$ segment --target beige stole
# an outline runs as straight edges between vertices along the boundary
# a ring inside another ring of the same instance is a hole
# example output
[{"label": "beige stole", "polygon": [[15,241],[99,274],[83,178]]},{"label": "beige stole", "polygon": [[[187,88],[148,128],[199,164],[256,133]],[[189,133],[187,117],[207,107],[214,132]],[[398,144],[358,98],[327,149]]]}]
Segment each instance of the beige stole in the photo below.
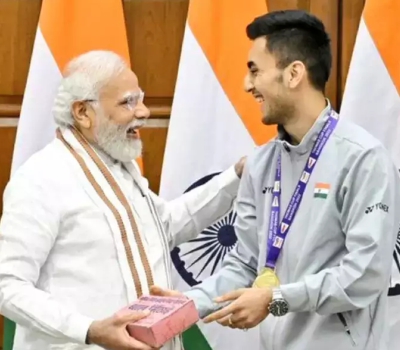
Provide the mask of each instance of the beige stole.
[{"label": "beige stole", "polygon": [[[63,130],[57,129],[57,138],[66,146],[74,160],[81,175],[83,185],[90,196],[103,210],[112,231],[120,265],[126,287],[129,304],[141,296],[149,293],[149,287],[154,284],[153,274],[143,243],[143,233],[139,232],[132,207],[120,187],[117,180],[94,149],[78,130],[74,128],[68,128]],[[122,163],[131,176],[145,198],[156,224],[159,238],[163,247],[163,262],[168,285],[163,287],[172,289],[171,269],[172,265],[168,240],[168,235],[165,231],[152,199],[149,194],[148,186],[141,176],[139,167],[135,161]],[[177,337],[164,348],[178,350],[183,349],[181,337]]]},{"label": "beige stole", "polygon": [[[131,205],[122,190],[116,179],[96,151],[83,136],[80,132],[73,128],[61,130],[57,130],[57,137],[67,148],[75,159],[83,174],[82,178],[87,191],[98,206],[102,208],[112,231],[125,284],[129,301],[132,302],[142,295],[149,293],[149,287],[154,284],[153,273],[143,243],[144,232],[139,232]],[[171,262],[167,236],[149,193],[147,185],[142,179],[138,165],[134,161],[123,164],[146,199],[148,206],[157,225],[159,238],[162,242],[165,268],[168,284],[167,288],[172,288],[171,275]]]}]

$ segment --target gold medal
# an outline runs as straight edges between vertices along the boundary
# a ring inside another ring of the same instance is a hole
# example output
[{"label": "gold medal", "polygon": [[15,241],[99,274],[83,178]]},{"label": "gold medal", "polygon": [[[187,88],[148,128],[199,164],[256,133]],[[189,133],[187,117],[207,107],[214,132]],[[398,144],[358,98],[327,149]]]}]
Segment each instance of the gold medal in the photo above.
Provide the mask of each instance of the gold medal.
[{"label": "gold medal", "polygon": [[256,279],[253,285],[253,287],[262,288],[269,287],[271,288],[278,287],[280,284],[279,280],[277,276],[274,271],[270,268],[263,268],[263,269],[259,275]]}]

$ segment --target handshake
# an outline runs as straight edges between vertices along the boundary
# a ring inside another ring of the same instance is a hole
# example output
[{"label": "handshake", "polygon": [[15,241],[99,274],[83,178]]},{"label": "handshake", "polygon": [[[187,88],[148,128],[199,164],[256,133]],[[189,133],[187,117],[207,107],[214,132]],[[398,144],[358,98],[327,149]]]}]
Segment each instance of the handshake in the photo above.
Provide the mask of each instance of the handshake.
[{"label": "handshake", "polygon": [[[148,345],[151,342],[144,342],[137,339],[131,335],[147,333],[144,338],[149,338],[149,331],[151,334],[152,322],[151,317],[146,318],[151,315],[151,311],[139,299],[139,303],[133,305],[127,310],[119,312],[113,316],[103,320],[93,322],[90,327],[87,336],[87,344],[95,344],[110,350],[155,350],[160,349],[162,345],[158,344]],[[268,306],[272,298],[272,291],[267,288],[244,288],[226,294],[214,300],[217,304],[228,303],[228,305],[209,315],[203,319],[203,323],[210,323],[216,321],[221,325],[233,328],[248,329],[256,326],[268,316]],[[182,306],[181,312],[185,313],[185,325],[180,325],[180,329],[183,331],[198,321],[198,314],[196,311],[191,313],[191,306],[193,308],[193,303],[190,303],[188,298],[178,291],[166,290],[153,286],[150,291],[152,296],[186,299],[187,303],[185,301],[181,302]],[[173,328],[170,323],[169,328]]]}]

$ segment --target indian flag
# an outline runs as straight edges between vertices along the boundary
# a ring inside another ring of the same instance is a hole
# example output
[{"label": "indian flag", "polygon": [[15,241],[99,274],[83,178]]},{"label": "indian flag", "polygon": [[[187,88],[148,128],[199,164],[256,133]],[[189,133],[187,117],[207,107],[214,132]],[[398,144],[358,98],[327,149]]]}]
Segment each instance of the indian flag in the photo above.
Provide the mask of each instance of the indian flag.
[{"label": "indian flag", "polygon": [[[400,62],[399,58],[400,46],[399,24],[398,19],[400,15],[400,2],[396,0],[367,0],[365,6],[360,24],[348,75],[340,113],[341,118],[346,118],[356,122],[381,141],[387,148],[391,154],[394,162],[400,169]],[[388,326],[390,334],[390,344],[389,349],[398,349],[400,341],[400,235],[398,237],[393,257],[392,281],[389,291],[389,305],[390,321]]]},{"label": "indian flag", "polygon": [[[251,153],[255,146],[266,142],[276,134],[276,128],[262,126],[261,121],[261,112],[253,97],[244,92],[244,79],[247,72],[247,55],[252,44],[246,35],[246,26],[256,17],[266,13],[265,0],[232,1],[228,0],[191,0],[185,32],[166,146],[161,180],[160,195],[170,200],[206,182],[235,163],[243,156]],[[233,227],[236,215],[233,208],[229,213],[199,234],[197,238],[174,249],[171,254],[175,269],[175,288],[183,292],[218,271],[225,256],[236,244],[237,240]],[[247,332],[222,327],[217,324],[204,325],[200,322],[198,326],[192,328],[183,335],[185,350],[241,350],[246,349],[257,350],[259,346],[258,328],[252,329]]]},{"label": "indian flag", "polygon": [[[17,132],[12,164],[12,173],[34,153],[41,149],[55,137],[55,126],[51,112],[55,95],[62,76],[62,72],[67,62],[80,54],[93,50],[109,50],[118,53],[129,63],[129,52],[122,4],[122,0],[43,0],[30,66]],[[15,325],[6,319],[3,350],[12,350]]]},{"label": "indian flag", "polygon": [[325,183],[317,183],[315,186],[314,192],[314,196],[315,198],[319,198],[326,199],[329,193],[330,189],[330,185]]}]

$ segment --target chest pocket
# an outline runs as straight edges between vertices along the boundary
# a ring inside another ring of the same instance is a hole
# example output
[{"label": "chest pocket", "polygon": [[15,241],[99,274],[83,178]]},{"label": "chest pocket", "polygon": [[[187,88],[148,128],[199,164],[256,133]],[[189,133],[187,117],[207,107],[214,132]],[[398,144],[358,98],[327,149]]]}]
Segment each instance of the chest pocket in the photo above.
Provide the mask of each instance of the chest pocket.
[{"label": "chest pocket", "polygon": [[328,255],[336,250],[338,242],[344,237],[341,233],[339,215],[336,205],[336,201],[335,194],[330,185],[326,183],[317,182],[315,183],[310,183],[309,205],[307,209],[307,222],[304,222],[304,227],[306,227],[308,236],[307,240],[309,245],[313,247],[313,252],[321,251],[325,251]]}]

